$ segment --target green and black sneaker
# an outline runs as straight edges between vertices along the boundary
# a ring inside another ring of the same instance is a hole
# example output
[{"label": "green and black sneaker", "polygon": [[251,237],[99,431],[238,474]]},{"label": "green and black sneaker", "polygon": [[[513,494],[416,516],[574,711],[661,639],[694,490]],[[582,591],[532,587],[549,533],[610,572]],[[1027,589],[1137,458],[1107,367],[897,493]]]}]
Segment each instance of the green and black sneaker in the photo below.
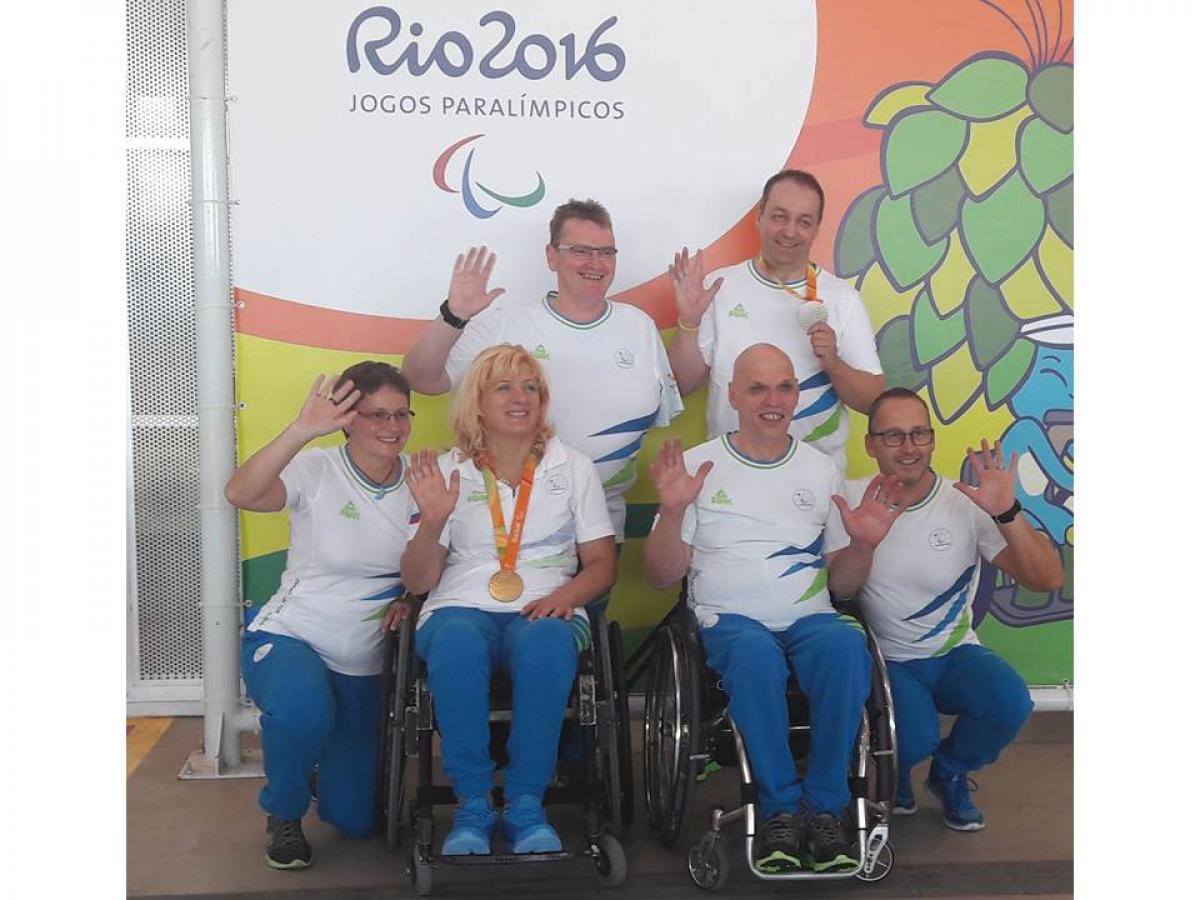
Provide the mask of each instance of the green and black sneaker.
[{"label": "green and black sneaker", "polygon": [[755,865],[760,871],[774,873],[799,870],[803,867],[800,852],[801,844],[801,837],[796,817],[785,812],[775,814],[764,822],[756,842]]},{"label": "green and black sneaker", "polygon": [[296,819],[290,820],[268,815],[267,820],[267,833],[266,860],[268,865],[276,869],[298,869],[310,867],[312,858],[312,850],[303,833],[300,820]]},{"label": "green and black sneaker", "polygon": [[852,854],[851,844],[847,837],[840,817],[827,812],[817,813],[802,807],[800,817],[803,821],[806,834],[805,848],[807,853],[809,867],[815,872],[823,872],[852,870],[858,866],[858,861]]}]

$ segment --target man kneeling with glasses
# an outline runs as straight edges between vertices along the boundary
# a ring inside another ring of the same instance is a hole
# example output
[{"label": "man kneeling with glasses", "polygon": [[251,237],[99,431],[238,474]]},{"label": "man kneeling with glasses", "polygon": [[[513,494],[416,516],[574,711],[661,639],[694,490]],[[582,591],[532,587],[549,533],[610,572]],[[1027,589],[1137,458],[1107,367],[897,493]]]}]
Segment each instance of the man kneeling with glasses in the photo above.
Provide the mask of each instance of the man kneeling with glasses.
[{"label": "man kneeling with glasses", "polygon": [[[1027,522],[1014,495],[1015,457],[1006,464],[1001,446],[982,441],[981,449],[968,454],[978,484],[948,483],[929,467],[935,444],[927,406],[917,394],[899,387],[882,393],[870,406],[866,449],[883,475],[896,477],[905,487],[895,500],[904,510],[875,550],[869,576],[859,593],[863,611],[886,661],[896,716],[899,782],[894,815],[913,815],[917,809],[910,778],[910,767],[932,756],[926,789],[941,804],[945,825],[960,832],[983,829],[985,816],[971,801],[969,772],[994,762],[1015,737],[1033,709],[1023,678],[1003,658],[981,645],[971,626],[973,603],[982,557],[1032,591],[1051,591],[1063,584],[1062,566],[1052,543]],[[847,483],[847,500],[855,505],[872,482],[868,477]],[[938,713],[958,716],[947,738],[940,740]]]}]

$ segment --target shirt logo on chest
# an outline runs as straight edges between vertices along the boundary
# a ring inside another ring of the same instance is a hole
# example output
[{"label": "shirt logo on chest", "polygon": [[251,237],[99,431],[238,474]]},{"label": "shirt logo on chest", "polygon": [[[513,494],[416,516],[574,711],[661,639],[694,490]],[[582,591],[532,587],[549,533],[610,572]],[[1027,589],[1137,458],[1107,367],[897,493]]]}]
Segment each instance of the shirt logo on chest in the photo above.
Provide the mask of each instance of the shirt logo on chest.
[{"label": "shirt logo on chest", "polygon": [[487,495],[485,490],[474,490],[467,495],[467,501],[470,503],[481,503],[487,501]]},{"label": "shirt logo on chest", "polygon": [[811,511],[815,506],[815,497],[812,491],[808,489],[803,488],[792,493],[792,502],[795,507],[804,511]]},{"label": "shirt logo on chest", "polygon": [[734,318],[748,319],[749,317],[747,312],[740,302],[729,311],[729,317]]},{"label": "shirt logo on chest", "polygon": [[358,520],[360,517],[359,513],[353,501],[349,501],[339,511],[341,516],[354,520]]},{"label": "shirt logo on chest", "polygon": [[541,359],[549,359],[549,355],[544,345],[539,343],[532,351],[531,354],[534,358]]},{"label": "shirt logo on chest", "polygon": [[546,489],[549,494],[557,496],[567,493],[568,487],[567,478],[558,472],[548,477],[546,484]]},{"label": "shirt logo on chest", "polygon": [[932,549],[939,552],[945,551],[951,547],[953,543],[953,535],[947,528],[937,528],[930,533],[928,541]]},{"label": "shirt logo on chest", "polygon": [[732,505],[732,500],[723,489],[719,489],[711,498],[711,503],[714,505]]},{"label": "shirt logo on chest", "polygon": [[618,367],[626,369],[632,368],[635,362],[635,358],[633,352],[624,348],[620,348],[615,351],[614,356],[614,362]]}]

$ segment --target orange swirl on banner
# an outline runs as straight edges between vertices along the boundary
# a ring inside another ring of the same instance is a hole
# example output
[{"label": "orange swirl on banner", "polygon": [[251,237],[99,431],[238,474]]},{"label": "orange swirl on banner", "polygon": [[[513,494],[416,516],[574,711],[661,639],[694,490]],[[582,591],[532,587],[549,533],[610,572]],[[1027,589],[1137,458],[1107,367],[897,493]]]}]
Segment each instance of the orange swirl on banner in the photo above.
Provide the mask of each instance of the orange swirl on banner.
[{"label": "orange swirl on banner", "polygon": [[321,308],[235,287],[234,294],[236,302],[235,325],[239,333],[291,344],[363,353],[405,354],[428,324],[428,320],[391,317]]}]

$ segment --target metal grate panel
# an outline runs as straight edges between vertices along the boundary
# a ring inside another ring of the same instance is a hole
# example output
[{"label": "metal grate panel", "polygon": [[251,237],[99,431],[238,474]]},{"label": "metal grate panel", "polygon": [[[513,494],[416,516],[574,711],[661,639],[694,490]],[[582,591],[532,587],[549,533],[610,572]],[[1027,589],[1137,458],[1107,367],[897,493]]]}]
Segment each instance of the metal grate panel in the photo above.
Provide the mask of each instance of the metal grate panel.
[{"label": "metal grate panel", "polygon": [[127,54],[126,133],[129,138],[174,138],[186,141],[189,136],[187,93],[186,3],[182,0],[127,0]]},{"label": "metal grate panel", "polygon": [[198,494],[198,438],[196,420],[196,343],[194,321],[187,92],[186,7],[184,0],[127,0],[128,65],[126,118],[127,188],[127,303],[130,356],[130,395],[134,532],[132,626],[131,691],[140,684],[193,683],[202,676],[202,636]]}]

